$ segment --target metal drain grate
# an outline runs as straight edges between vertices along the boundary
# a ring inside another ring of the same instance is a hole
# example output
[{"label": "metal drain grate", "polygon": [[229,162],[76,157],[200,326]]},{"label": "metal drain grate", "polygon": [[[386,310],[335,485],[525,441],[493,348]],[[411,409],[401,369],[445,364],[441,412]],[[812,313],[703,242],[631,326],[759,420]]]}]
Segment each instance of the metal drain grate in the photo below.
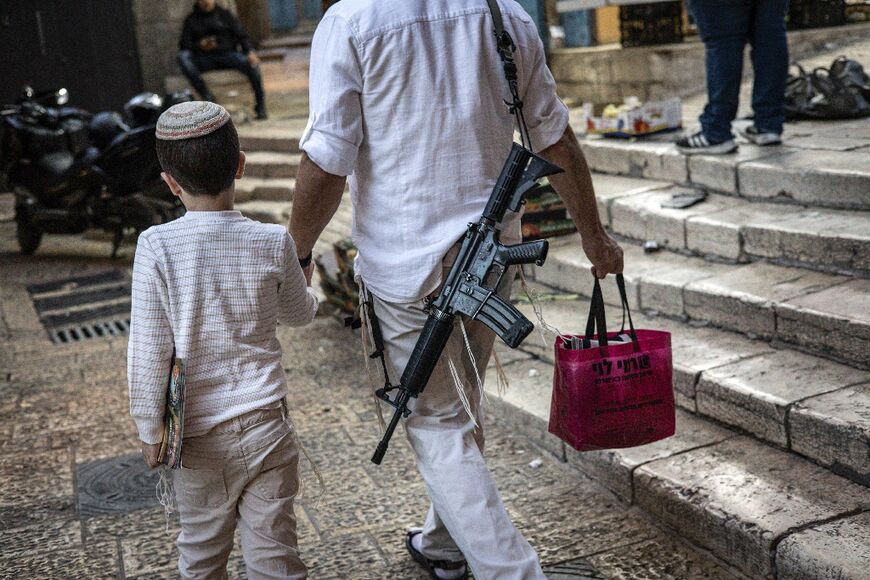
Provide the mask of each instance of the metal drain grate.
[{"label": "metal drain grate", "polygon": [[130,279],[126,273],[115,269],[101,273],[31,285],[28,290],[41,322],[54,343],[61,344],[128,334],[130,321]]},{"label": "metal drain grate", "polygon": [[76,466],[76,477],[79,515],[85,518],[117,513],[127,513],[140,509],[153,507],[159,505],[156,494],[158,475],[157,470],[150,470],[145,464],[140,453],[80,464]]},{"label": "metal drain grate", "polygon": [[101,338],[126,334],[129,329],[130,319],[123,320],[105,321],[50,331],[52,342],[61,344],[96,338]]}]

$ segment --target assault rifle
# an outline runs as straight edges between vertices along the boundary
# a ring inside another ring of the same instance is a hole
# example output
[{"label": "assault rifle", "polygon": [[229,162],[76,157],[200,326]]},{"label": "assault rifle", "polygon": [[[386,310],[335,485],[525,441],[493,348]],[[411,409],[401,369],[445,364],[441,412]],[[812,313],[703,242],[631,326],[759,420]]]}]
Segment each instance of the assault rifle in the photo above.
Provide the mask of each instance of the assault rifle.
[{"label": "assault rifle", "polygon": [[[376,391],[377,396],[394,407],[395,412],[372,458],[373,463],[380,464],[387,450],[389,442],[400,419],[409,415],[408,402],[423,391],[450,337],[455,317],[462,314],[471,320],[479,320],[490,328],[511,348],[516,348],[534,328],[533,324],[514,307],[495,293],[509,266],[533,263],[543,266],[548,250],[548,241],[542,240],[507,246],[500,243],[498,227],[507,210],[519,211],[525,195],[537,187],[537,180],[563,170],[519,145],[514,144],[481,217],[477,223],[470,223],[458,254],[439,295],[429,306],[429,316],[414,348],[398,385],[388,385]],[[395,399],[389,398],[392,391],[397,391]]]}]

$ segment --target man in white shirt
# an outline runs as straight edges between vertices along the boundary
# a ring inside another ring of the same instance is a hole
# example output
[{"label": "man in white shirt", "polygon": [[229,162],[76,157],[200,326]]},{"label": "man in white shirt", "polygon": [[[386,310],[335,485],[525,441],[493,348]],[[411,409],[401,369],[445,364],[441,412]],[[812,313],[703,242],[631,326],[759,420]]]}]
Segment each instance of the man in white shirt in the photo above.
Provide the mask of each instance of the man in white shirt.
[{"label": "man in white shirt", "polygon": [[[290,229],[301,257],[308,256],[339,204],[348,175],[354,208],[353,237],[359,251],[355,270],[376,308],[395,382],[401,374],[426,318],[423,301],[438,289],[469,223],[479,218],[513,142],[514,120],[503,100],[510,97],[495,42],[493,20],[486,0],[341,0],[326,13],[312,41],[309,124],[300,144],[304,152],[298,175]],[[536,554],[510,521],[482,457],[483,430],[477,374],[483,374],[493,346],[494,334],[472,321],[465,332],[454,332],[439,364],[404,425],[432,502],[423,530],[411,530],[406,540],[410,553],[437,578],[464,578],[469,565],[477,578],[544,578]],[[537,31],[530,18],[514,0],[499,0],[505,28],[515,41],[520,93],[532,144],[541,155],[566,170],[550,179],[578,226],[584,250],[599,277],[622,270],[622,251],[600,223],[589,171],[569,123],[567,107],[558,99]],[[519,215],[505,218],[501,238],[504,243],[520,242]],[[471,417],[457,395],[449,367],[456,369],[471,407]],[[462,343],[467,333],[474,362]]]}]

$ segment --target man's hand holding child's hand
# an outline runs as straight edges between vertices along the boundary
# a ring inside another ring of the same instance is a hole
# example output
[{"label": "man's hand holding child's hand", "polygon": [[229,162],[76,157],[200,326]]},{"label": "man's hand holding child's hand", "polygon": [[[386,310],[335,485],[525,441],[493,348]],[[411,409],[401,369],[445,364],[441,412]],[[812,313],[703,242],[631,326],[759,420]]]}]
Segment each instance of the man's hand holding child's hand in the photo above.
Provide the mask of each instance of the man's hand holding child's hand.
[{"label": "man's hand holding child's hand", "polygon": [[149,468],[154,469],[160,464],[158,458],[161,445],[160,443],[154,444],[148,444],[140,441],[141,450],[143,454],[145,462]]}]

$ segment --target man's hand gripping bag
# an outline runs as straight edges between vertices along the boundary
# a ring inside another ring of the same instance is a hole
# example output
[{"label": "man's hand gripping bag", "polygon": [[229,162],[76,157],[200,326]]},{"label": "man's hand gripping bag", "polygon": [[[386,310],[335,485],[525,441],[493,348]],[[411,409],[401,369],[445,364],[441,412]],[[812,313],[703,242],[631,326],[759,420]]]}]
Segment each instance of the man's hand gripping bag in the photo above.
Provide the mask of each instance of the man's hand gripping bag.
[{"label": "man's hand gripping bag", "polygon": [[[583,336],[557,336],[555,344],[555,366],[549,431],[579,451],[640,446],[671,436],[675,431],[675,407],[672,382],[672,358],[669,332],[655,330],[635,329],[632,322],[623,277],[620,273],[616,277],[623,308],[623,329],[616,333],[607,334],[604,302],[599,281],[595,281],[586,332]],[[624,334],[625,314],[628,315],[630,334]]]}]

